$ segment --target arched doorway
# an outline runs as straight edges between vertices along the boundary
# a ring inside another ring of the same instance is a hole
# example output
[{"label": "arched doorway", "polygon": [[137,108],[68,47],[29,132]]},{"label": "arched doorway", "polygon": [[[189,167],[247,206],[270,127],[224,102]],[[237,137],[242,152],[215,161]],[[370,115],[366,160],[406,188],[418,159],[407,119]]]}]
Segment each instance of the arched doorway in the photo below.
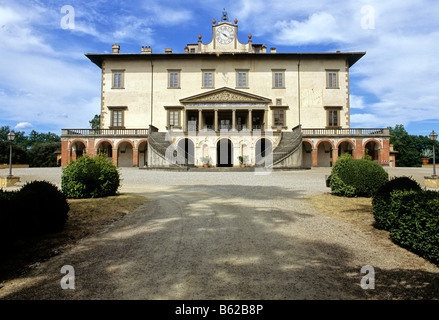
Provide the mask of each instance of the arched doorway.
[{"label": "arched doorway", "polygon": [[371,157],[373,161],[379,161],[379,144],[375,141],[369,141],[365,146],[365,155],[367,155]]},{"label": "arched doorway", "polygon": [[146,141],[144,141],[140,143],[138,147],[138,163],[139,167],[146,167],[148,164],[148,142]]},{"label": "arched doorway", "polygon": [[118,154],[117,152],[118,158],[118,166],[121,167],[132,167],[133,165],[133,148],[131,143],[126,141],[124,141],[119,144],[118,149]]},{"label": "arched doorway", "polygon": [[104,154],[107,158],[107,159],[111,161],[112,157],[112,146],[108,141],[104,141],[100,143],[99,144],[97,147],[97,153],[100,154]]},{"label": "arched doorway", "polygon": [[272,150],[273,152],[272,144],[270,140],[265,138],[261,138],[261,139],[257,141],[255,149],[255,162],[256,166],[264,166],[266,162],[267,157],[272,156]]},{"label": "arched doorway", "polygon": [[317,149],[318,155],[318,167],[331,167],[332,165],[332,146],[330,142],[326,141],[321,141],[323,142],[320,142]]},{"label": "arched doorway", "polygon": [[346,153],[349,153],[352,157],[354,146],[351,142],[347,141],[344,141],[340,143],[338,149],[338,156],[340,156]]},{"label": "arched doorway", "polygon": [[73,143],[71,147],[71,157],[73,161],[82,156],[86,153],[86,148],[85,144],[81,141],[77,141]]},{"label": "arched doorway", "polygon": [[230,139],[225,138],[220,140],[219,140],[217,144],[217,167],[232,167],[233,165],[233,144]]},{"label": "arched doorway", "polygon": [[303,141],[302,144],[302,166],[305,168],[311,168],[312,166],[312,147],[311,143],[307,142],[308,141]]},{"label": "arched doorway", "polygon": [[194,165],[194,161],[195,149],[194,144],[191,139],[186,138],[182,139],[178,142],[177,157],[177,163],[183,165]]}]

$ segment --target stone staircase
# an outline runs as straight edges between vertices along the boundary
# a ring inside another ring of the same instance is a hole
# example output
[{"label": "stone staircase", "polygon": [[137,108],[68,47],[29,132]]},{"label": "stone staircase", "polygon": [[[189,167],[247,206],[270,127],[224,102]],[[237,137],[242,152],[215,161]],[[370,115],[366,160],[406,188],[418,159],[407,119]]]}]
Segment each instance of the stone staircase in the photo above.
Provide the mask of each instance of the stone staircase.
[{"label": "stone staircase", "polygon": [[[183,164],[171,163],[167,161],[166,153],[168,148],[171,144],[167,136],[168,132],[150,132],[148,141],[151,149],[157,157],[161,158],[163,163],[166,167],[175,168],[186,168],[187,166]],[[186,154],[185,150],[178,150],[180,154]],[[170,154],[169,157],[173,157]]]},{"label": "stone staircase", "polygon": [[292,132],[281,132],[281,139],[278,145],[273,151],[273,161],[271,166],[274,168],[291,167],[301,167],[301,158],[300,154],[302,143],[302,134],[301,127],[299,126],[294,128]]}]

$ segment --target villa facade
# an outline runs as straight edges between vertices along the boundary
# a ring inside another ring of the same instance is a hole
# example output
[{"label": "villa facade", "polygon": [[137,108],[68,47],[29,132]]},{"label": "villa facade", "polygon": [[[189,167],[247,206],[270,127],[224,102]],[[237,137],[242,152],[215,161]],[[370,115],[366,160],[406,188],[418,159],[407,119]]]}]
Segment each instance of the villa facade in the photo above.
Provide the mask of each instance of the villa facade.
[{"label": "villa facade", "polygon": [[85,54],[89,59],[101,69],[101,118],[100,129],[63,129],[61,156],[63,167],[83,154],[95,155],[103,151],[118,166],[148,167],[152,168],[167,167],[203,166],[203,162],[209,158],[209,166],[240,166],[239,157],[244,157],[247,166],[260,166],[274,168],[307,168],[315,166],[332,166],[341,154],[348,152],[355,158],[361,158],[368,154],[381,165],[390,165],[389,131],[383,128],[350,128],[349,69],[364,56],[365,52],[281,53],[265,45],[253,43],[251,33],[243,43],[238,38],[238,21],[230,22],[225,12],[220,21],[212,21],[212,37],[207,44],[198,35],[198,42],[187,45],[183,53],[175,53],[166,48],[163,53],[153,53],[150,47],[142,47],[139,53],[120,53],[120,45],[114,44],[111,53]]}]

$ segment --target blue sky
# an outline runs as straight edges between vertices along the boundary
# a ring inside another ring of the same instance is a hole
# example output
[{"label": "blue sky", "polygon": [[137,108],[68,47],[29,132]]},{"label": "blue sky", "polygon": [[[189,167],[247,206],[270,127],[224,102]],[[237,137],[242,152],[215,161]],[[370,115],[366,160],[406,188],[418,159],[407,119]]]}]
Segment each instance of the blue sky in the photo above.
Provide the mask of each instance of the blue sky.
[{"label": "blue sky", "polygon": [[[304,52],[365,51],[366,55],[350,69],[351,127],[387,127],[402,123],[410,134],[428,135],[433,129],[439,133],[439,64],[437,58],[439,50],[439,0],[364,1],[314,0],[236,0],[232,1],[202,0],[174,0],[118,1],[0,0],[0,73],[0,125],[7,125],[18,130],[61,133],[61,128],[89,128],[88,122],[100,109],[100,69],[85,57],[83,53],[100,53],[111,52],[111,45],[117,42],[123,53],[138,53],[142,46],[151,46],[153,52],[162,53],[165,48],[173,48],[173,52],[183,52],[186,43],[196,43],[200,33],[205,43],[211,40],[212,19],[219,20],[225,7],[231,20],[238,19],[238,35],[243,43],[251,32],[253,42],[266,44],[268,48],[276,47],[278,52]],[[74,9],[66,12],[66,4]],[[73,14],[74,19],[66,20]]]}]

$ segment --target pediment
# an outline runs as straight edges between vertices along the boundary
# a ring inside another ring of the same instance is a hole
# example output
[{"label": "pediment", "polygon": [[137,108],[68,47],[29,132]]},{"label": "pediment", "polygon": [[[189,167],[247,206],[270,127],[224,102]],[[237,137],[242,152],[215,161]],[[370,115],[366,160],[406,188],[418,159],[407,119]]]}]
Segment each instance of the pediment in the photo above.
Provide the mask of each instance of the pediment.
[{"label": "pediment", "polygon": [[271,99],[234,89],[225,87],[223,88],[215,89],[208,92],[203,93],[199,94],[189,97],[181,99],[180,101],[182,104],[195,103],[250,103],[267,104],[271,103]]}]

